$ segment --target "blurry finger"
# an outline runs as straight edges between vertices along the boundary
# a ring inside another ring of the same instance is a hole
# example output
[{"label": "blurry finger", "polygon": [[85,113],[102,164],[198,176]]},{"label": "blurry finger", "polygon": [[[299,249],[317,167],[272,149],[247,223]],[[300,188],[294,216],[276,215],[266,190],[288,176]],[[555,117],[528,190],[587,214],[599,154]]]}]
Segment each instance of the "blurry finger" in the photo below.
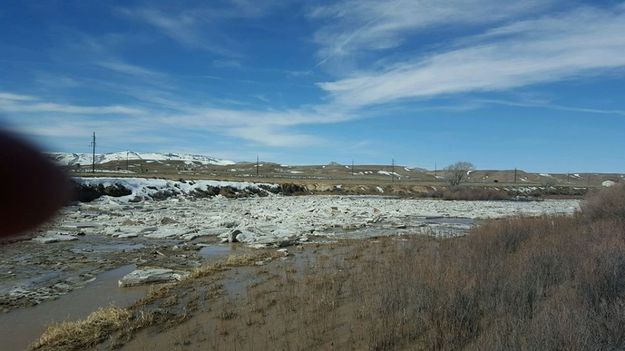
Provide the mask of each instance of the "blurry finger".
[{"label": "blurry finger", "polygon": [[0,240],[14,238],[27,231],[35,228],[51,218],[56,212],[69,198],[69,182],[63,171],[32,145],[5,131],[0,131]]}]

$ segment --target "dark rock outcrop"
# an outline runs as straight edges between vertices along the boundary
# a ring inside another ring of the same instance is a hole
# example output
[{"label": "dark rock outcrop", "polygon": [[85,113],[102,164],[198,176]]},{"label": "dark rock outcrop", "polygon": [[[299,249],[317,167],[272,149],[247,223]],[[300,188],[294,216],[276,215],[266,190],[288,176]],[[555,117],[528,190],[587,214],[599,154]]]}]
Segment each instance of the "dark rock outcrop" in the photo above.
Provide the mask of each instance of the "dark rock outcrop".
[{"label": "dark rock outcrop", "polygon": [[89,202],[94,200],[100,197],[105,195],[113,197],[118,197],[130,195],[132,193],[130,189],[128,189],[123,186],[118,184],[114,184],[109,186],[105,186],[101,184],[97,185],[86,185],[73,182],[74,200],[76,201],[85,202]]}]

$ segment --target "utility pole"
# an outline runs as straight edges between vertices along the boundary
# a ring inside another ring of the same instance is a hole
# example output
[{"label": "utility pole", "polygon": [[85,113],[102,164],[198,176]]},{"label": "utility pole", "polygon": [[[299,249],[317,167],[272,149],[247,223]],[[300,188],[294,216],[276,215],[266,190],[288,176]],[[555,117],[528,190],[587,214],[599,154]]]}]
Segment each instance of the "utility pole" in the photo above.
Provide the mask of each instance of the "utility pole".
[{"label": "utility pole", "polygon": [[126,155],[126,170],[130,169],[129,168],[129,153],[127,150]]},{"label": "utility pole", "polygon": [[354,175],[354,161],[352,158],[351,169],[351,174],[353,178]]},{"label": "utility pole", "polygon": [[91,141],[92,151],[92,173],[95,173],[95,155],[96,141],[96,137],[95,132],[93,132],[92,143]]},{"label": "utility pole", "polygon": [[514,173],[514,182],[516,185],[517,181],[517,168],[515,168]]},{"label": "utility pole", "polygon": [[434,175],[436,179],[437,176],[437,163],[435,160]]},{"label": "utility pole", "polygon": [[395,162],[393,158],[392,161],[392,170],[391,174],[392,178],[392,182],[394,182],[395,174]]},{"label": "utility pole", "polygon": [[258,178],[259,174],[259,157],[257,153],[256,169],[256,175]]}]

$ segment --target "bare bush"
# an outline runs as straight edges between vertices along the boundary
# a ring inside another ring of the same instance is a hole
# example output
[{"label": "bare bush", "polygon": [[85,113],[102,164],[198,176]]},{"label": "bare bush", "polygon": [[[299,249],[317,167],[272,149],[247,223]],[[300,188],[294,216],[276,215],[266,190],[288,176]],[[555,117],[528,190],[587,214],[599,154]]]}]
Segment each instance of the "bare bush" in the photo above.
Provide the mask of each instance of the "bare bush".
[{"label": "bare bush", "polygon": [[621,184],[615,186],[591,193],[582,204],[582,209],[585,216],[591,220],[596,220],[604,218],[616,218],[625,219],[625,184]]},{"label": "bare bush", "polygon": [[446,173],[446,178],[452,188],[458,186],[462,183],[467,179],[470,172],[474,169],[474,165],[472,163],[464,161],[460,161],[448,166],[444,170]]}]

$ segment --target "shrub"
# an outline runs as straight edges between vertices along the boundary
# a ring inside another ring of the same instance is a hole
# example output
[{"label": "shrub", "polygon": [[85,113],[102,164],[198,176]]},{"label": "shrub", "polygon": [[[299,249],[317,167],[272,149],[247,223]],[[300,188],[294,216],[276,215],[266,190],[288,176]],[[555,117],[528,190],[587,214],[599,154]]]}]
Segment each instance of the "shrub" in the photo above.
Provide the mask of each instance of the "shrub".
[{"label": "shrub", "polygon": [[616,218],[625,219],[625,184],[621,184],[612,187],[603,189],[589,194],[582,205],[582,211],[586,217],[588,219],[592,221],[608,218]]}]

